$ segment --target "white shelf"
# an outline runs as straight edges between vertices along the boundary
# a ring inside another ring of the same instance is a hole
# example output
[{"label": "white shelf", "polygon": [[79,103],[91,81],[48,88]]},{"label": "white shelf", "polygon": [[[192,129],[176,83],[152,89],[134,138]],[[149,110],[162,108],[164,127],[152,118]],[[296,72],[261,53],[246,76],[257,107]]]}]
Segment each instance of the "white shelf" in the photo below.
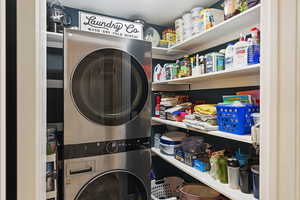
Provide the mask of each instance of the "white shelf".
[{"label": "white shelf", "polygon": [[55,191],[50,191],[52,192],[47,192],[46,194],[46,198],[47,200],[50,199],[55,198],[56,200],[57,196],[57,192]]},{"label": "white shelf", "polygon": [[254,75],[258,75],[259,77],[260,71],[260,64],[255,64],[257,65],[251,65],[243,67],[235,68],[221,71],[204,74],[197,76],[193,76],[181,78],[170,80],[155,82],[151,83],[154,85],[159,84],[189,84],[203,81],[204,80],[208,80],[215,81],[215,79],[220,78],[224,79],[228,78],[229,79],[234,77],[245,76]]},{"label": "white shelf", "polygon": [[170,60],[174,60],[179,57],[181,57],[187,53],[186,51],[178,50],[173,50],[169,48],[157,47],[152,47],[152,58],[161,59]]},{"label": "white shelf", "polygon": [[254,198],[252,194],[245,194],[243,193],[239,190],[234,190],[230,188],[229,188],[228,184],[223,184],[218,181],[214,179],[207,173],[202,172],[183,163],[177,160],[172,156],[165,155],[161,153],[159,149],[155,148],[152,148],[152,152],[153,152],[164,160],[196,179],[212,188],[233,200],[253,200]]},{"label": "white shelf", "polygon": [[205,134],[224,138],[241,142],[252,144],[251,137],[250,135],[238,135],[224,132],[220,131],[206,131],[194,128],[187,126],[182,122],[178,122],[174,121],[161,119],[156,117],[152,117],[152,121],[158,122],[159,123],[168,125],[172,126],[189,130]]},{"label": "white shelf", "polygon": [[56,160],[56,154],[50,154],[52,155],[47,155],[47,162],[55,162]]},{"label": "white shelf", "polygon": [[[193,49],[194,50],[200,51],[229,41],[233,39],[238,39],[240,32],[247,30],[251,26],[260,25],[260,9],[261,5],[259,4],[250,9],[243,12],[238,15],[231,18],[201,33],[195,35],[180,43],[176,44],[169,49],[174,50],[189,51],[191,54]],[[204,48],[198,48],[202,46]]]},{"label": "white shelf", "polygon": [[63,88],[63,80],[58,80],[48,79],[47,82],[47,88],[57,88],[55,89],[59,88]]}]

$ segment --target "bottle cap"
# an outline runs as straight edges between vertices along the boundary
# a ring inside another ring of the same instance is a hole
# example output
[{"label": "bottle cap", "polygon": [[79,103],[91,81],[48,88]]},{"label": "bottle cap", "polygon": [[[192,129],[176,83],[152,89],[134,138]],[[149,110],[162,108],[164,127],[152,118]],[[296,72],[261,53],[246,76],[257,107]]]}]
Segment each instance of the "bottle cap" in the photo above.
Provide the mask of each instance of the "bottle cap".
[{"label": "bottle cap", "polygon": [[228,166],[233,167],[239,167],[239,163],[237,159],[233,158],[228,158]]}]

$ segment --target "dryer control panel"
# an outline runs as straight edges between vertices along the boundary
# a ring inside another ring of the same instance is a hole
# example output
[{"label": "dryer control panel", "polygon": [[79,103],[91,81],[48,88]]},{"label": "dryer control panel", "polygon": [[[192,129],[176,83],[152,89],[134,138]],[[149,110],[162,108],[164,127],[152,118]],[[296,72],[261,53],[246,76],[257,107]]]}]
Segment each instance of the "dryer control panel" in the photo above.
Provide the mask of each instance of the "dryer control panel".
[{"label": "dryer control panel", "polygon": [[146,138],[129,139],[123,140],[118,140],[99,142],[87,143],[79,144],[65,145],[64,148],[64,159],[70,159],[86,157],[97,156],[101,155],[118,153],[130,151],[140,150],[147,149],[151,147],[150,142],[150,138],[148,137],[144,137]]}]

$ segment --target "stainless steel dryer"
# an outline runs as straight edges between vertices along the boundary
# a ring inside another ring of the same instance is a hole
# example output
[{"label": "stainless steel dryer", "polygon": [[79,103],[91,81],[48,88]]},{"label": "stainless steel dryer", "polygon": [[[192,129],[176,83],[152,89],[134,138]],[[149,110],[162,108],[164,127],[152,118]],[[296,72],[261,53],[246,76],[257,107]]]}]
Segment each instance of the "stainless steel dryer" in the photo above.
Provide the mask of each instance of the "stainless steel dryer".
[{"label": "stainless steel dryer", "polygon": [[66,29],[64,36],[64,54],[65,58],[64,69],[64,145],[83,143],[146,137],[150,137],[150,119],[151,121],[150,106],[151,66],[152,62],[151,53],[151,43],[139,40],[133,40],[112,36],[74,30]]},{"label": "stainless steel dryer", "polygon": [[64,192],[65,200],[150,200],[150,183],[149,178],[150,164],[150,122],[151,118],[150,109],[151,65],[151,43],[143,41],[126,39],[105,35],[66,29],[64,36],[65,61],[64,80]]}]

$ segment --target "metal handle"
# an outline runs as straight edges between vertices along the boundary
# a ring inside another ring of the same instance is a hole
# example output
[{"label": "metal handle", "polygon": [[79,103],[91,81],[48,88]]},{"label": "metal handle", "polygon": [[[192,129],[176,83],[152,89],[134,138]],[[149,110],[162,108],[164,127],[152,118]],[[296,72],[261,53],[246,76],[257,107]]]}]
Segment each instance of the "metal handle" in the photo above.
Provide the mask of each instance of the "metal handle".
[{"label": "metal handle", "polygon": [[92,167],[91,167],[87,169],[78,170],[76,171],[71,171],[70,169],[70,175],[78,174],[82,173],[91,172],[92,171]]}]

